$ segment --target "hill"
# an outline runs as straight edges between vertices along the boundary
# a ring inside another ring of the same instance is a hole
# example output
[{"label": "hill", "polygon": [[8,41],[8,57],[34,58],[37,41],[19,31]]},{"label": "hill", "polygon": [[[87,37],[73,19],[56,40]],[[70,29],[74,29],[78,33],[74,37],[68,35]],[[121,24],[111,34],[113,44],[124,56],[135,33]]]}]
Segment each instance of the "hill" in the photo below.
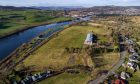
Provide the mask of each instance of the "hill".
[{"label": "hill", "polygon": [[55,6],[43,7],[39,6],[41,7],[31,7],[34,8],[44,10],[80,10],[80,9],[85,7],[80,6]]}]

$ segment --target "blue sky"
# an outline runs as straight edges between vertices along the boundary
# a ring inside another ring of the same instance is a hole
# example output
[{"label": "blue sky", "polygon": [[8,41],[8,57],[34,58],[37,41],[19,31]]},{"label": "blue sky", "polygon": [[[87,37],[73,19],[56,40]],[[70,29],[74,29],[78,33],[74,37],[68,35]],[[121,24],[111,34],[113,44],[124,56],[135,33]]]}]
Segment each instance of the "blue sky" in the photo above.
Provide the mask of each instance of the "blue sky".
[{"label": "blue sky", "polygon": [[4,5],[19,6],[80,6],[89,7],[94,6],[109,5],[124,6],[140,6],[140,0],[0,0],[0,5]]}]

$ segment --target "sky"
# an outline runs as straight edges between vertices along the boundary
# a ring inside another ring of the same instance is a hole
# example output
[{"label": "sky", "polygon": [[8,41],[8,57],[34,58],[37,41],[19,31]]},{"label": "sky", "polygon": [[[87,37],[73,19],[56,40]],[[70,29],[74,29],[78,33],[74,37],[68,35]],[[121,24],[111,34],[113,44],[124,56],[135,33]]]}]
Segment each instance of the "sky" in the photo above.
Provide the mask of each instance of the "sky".
[{"label": "sky", "polygon": [[81,6],[85,7],[100,6],[112,5],[121,6],[140,6],[140,0],[0,0],[0,5],[9,6]]}]

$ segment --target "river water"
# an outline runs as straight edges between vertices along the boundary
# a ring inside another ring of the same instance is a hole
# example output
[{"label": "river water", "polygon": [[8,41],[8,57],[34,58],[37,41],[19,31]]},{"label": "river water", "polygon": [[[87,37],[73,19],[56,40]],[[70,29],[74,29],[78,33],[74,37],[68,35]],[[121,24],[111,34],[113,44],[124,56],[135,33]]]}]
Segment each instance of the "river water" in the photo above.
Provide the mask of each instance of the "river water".
[{"label": "river water", "polygon": [[46,25],[34,27],[24,31],[17,33],[7,37],[3,38],[0,39],[0,60],[1,60],[7,56],[11,53],[17,48],[22,45],[22,44],[27,42],[29,41],[38,35],[42,32],[46,31],[51,28],[56,28],[62,26],[68,25],[72,23],[72,21],[69,21],[67,22],[56,23],[52,24]]}]

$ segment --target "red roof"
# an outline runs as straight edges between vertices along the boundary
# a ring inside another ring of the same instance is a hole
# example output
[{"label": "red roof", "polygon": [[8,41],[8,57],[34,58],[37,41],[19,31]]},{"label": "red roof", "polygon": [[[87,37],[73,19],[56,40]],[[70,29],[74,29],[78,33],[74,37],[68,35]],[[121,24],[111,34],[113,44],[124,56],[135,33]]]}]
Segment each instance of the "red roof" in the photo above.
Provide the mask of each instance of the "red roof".
[{"label": "red roof", "polygon": [[125,84],[124,80],[118,79],[114,81],[111,82],[114,84]]}]

